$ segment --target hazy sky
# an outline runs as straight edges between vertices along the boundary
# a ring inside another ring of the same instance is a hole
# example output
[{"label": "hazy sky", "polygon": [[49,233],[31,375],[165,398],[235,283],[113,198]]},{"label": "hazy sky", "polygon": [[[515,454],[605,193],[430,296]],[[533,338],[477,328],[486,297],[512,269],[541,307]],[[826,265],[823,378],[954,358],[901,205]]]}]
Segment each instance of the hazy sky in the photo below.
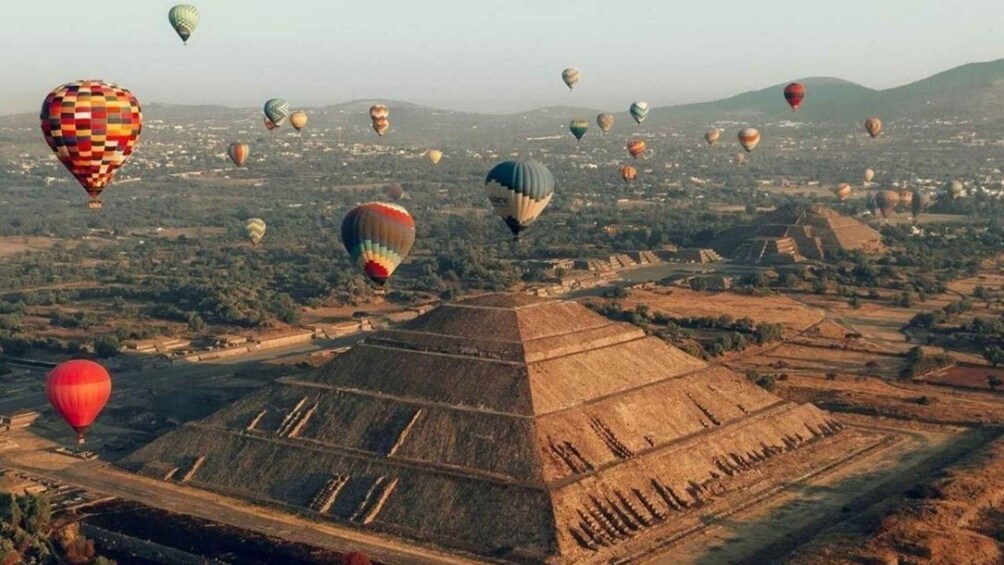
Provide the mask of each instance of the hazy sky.
[{"label": "hazy sky", "polygon": [[[0,32],[5,47],[0,66],[5,85],[0,90],[0,115],[37,110],[45,94],[57,85],[81,78],[102,78],[130,88],[142,102],[211,103],[253,107],[272,96],[287,98],[294,107],[322,105],[355,99],[393,99],[462,110],[512,112],[561,103],[622,111],[635,98],[659,105],[709,100],[805,76],[837,76],[880,89],[906,83],[963,63],[1004,57],[1004,0],[464,0],[381,1],[337,0],[192,0],[201,10],[201,24],[186,48],[167,23],[167,11],[175,2],[155,0],[5,0]],[[581,69],[583,78],[572,94],[560,82],[560,71],[568,65]]]}]

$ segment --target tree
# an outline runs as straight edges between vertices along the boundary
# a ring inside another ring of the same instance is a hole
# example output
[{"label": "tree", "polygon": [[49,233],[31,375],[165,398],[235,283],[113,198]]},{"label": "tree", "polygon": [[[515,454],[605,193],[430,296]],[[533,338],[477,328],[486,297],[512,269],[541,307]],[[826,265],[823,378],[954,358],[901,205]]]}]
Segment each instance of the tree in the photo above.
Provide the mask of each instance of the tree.
[{"label": "tree", "polygon": [[119,341],[116,337],[107,335],[97,338],[94,342],[94,352],[100,357],[111,357],[117,355],[120,350],[120,345]]},{"label": "tree", "polygon": [[989,346],[984,350],[983,355],[986,361],[996,368],[1003,364],[1004,364],[1004,348],[997,346]]},{"label": "tree", "polygon": [[20,527],[22,512],[16,496],[10,493],[0,493],[0,526],[8,526],[12,528]]},{"label": "tree", "polygon": [[991,391],[995,391],[997,387],[1002,384],[1002,380],[997,376],[993,374],[988,374],[986,377],[987,384]]},{"label": "tree", "polygon": [[51,506],[48,498],[37,494],[20,497],[20,504],[23,509],[22,525],[24,530],[34,535],[42,534],[47,531],[51,522]]}]

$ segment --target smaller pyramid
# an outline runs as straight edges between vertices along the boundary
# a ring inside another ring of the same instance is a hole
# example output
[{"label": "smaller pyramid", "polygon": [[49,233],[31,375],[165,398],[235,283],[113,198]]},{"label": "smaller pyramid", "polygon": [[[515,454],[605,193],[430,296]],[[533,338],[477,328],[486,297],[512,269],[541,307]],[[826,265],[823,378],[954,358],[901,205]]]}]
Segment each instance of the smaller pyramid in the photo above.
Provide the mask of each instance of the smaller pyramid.
[{"label": "smaller pyramid", "polygon": [[808,261],[825,261],[835,253],[859,250],[869,255],[887,252],[879,232],[856,219],[850,218],[822,205],[806,207],[792,205],[782,207],[764,216],[755,225],[743,226],[728,231],[712,243],[712,248],[738,262],[776,264]]}]

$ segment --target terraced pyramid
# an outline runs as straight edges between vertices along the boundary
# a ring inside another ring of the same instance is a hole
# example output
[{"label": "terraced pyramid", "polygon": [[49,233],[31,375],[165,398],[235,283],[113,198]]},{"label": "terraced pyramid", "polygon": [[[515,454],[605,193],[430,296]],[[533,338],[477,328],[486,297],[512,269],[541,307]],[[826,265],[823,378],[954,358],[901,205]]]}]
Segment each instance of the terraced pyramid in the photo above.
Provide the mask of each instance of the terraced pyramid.
[{"label": "terraced pyramid", "polygon": [[287,380],[257,392],[199,422],[188,424],[130,455],[122,465],[143,473],[368,528],[509,560],[582,563],[646,544],[701,508],[764,477],[764,465],[827,439],[841,427],[815,406],[784,401],[724,367],[711,366],[630,325],[612,322],[574,302],[544,300],[519,294],[495,294],[444,305],[404,325],[375,334],[307,377]]}]

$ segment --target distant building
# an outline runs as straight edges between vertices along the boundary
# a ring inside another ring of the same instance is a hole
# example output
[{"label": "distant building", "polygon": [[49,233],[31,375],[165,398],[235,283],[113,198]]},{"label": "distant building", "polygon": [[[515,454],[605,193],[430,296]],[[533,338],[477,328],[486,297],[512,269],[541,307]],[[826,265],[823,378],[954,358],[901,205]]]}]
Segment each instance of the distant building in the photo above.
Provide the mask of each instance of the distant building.
[{"label": "distant building", "polygon": [[234,347],[247,344],[249,340],[248,336],[243,336],[231,334],[222,334],[215,337],[212,343],[216,346],[225,348]]},{"label": "distant building", "polygon": [[127,351],[131,351],[148,354],[161,353],[188,348],[191,344],[190,340],[178,338],[162,338],[160,339],[136,340],[130,340],[123,342],[122,346]]},{"label": "distant building", "polygon": [[5,431],[27,428],[39,417],[39,413],[33,410],[20,409],[8,414],[0,415],[0,430]]}]

